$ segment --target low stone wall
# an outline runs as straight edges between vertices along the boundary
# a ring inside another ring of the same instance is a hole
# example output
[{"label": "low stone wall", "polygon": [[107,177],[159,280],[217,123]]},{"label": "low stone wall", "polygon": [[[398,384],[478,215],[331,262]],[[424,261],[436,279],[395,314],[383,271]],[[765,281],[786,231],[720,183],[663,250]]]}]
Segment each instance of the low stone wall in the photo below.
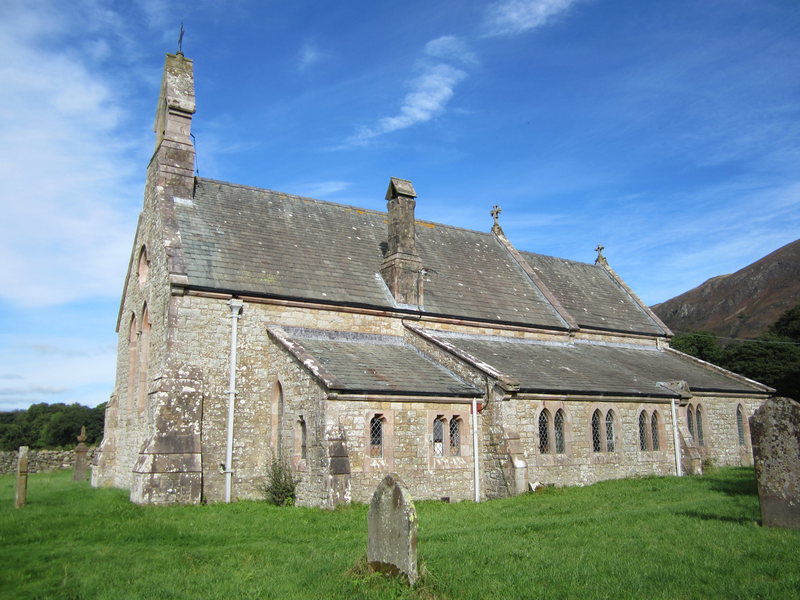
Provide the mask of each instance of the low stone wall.
[{"label": "low stone wall", "polygon": [[[74,467],[75,459],[75,455],[73,450],[30,450],[28,455],[29,459],[29,473],[35,473],[45,471],[60,469],[70,469]],[[0,474],[11,474],[16,473],[18,451],[0,451]],[[92,447],[87,454],[87,460],[90,465],[93,459],[96,448]]]}]

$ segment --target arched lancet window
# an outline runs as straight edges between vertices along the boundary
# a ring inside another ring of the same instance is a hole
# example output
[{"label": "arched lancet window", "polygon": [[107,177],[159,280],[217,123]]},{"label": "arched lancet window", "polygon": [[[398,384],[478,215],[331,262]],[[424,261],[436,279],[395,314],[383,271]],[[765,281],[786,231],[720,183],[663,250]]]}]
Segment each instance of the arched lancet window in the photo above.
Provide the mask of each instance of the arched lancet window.
[{"label": "arched lancet window", "polygon": [[149,320],[149,314],[147,305],[145,304],[142,309],[142,313],[138,345],[138,360],[139,364],[138,368],[137,397],[137,408],[140,412],[144,410],[147,401],[149,380],[148,382],[151,322]]},{"label": "arched lancet window", "polygon": [[444,454],[444,429],[445,419],[443,415],[438,415],[433,422],[433,452],[435,457],[442,457]]},{"label": "arched lancet window", "polygon": [[460,456],[460,420],[456,417],[452,417],[449,423],[450,441],[450,454],[453,456]]},{"label": "arched lancet window", "polygon": [[138,262],[137,267],[137,274],[139,285],[142,286],[146,283],[149,273],[149,261],[146,248],[144,245],[140,250]]},{"label": "arched lancet window", "polygon": [[704,446],[703,420],[702,414],[703,412],[701,406],[697,405],[695,412],[696,420],[697,442],[700,446]]},{"label": "arched lancet window", "polygon": [[695,428],[694,421],[694,410],[692,405],[687,405],[687,426],[693,443],[696,438]]},{"label": "arched lancet window", "polygon": [[640,450],[644,451],[648,450],[647,429],[647,424],[646,413],[643,411],[639,414],[638,423]]},{"label": "arched lancet window", "polygon": [[609,410],[606,415],[605,424],[606,432],[606,452],[615,452],[615,417],[613,411]]},{"label": "arched lancet window", "polygon": [[306,423],[302,415],[300,415],[297,422],[297,433],[299,440],[299,455],[301,459],[307,459],[307,428]]},{"label": "arched lancet window", "polygon": [[138,385],[139,377],[138,373],[139,365],[138,342],[139,335],[138,326],[136,315],[132,313],[130,318],[128,346],[129,359],[127,381],[127,392],[121,405],[122,410],[118,410],[118,418],[121,423],[125,417],[125,410],[135,405],[138,395]]},{"label": "arched lancet window", "polygon": [[555,414],[554,419],[554,431],[555,451],[557,454],[561,454],[565,453],[565,430],[564,421],[565,419],[563,410],[559,409]]},{"label": "arched lancet window", "polygon": [[653,411],[651,418],[651,432],[652,450],[660,450],[659,430],[658,415],[657,411]]},{"label": "arched lancet window", "polygon": [[545,409],[540,413],[538,421],[539,443],[539,450],[541,454],[546,454],[550,452],[549,426],[550,420],[549,410]]},{"label": "arched lancet window", "polygon": [[736,415],[738,437],[738,441],[740,446],[745,446],[746,444],[743,409],[741,405],[737,406]]},{"label": "arched lancet window", "polygon": [[379,458],[383,456],[383,437],[384,420],[382,415],[376,414],[370,419],[370,456],[373,457]]},{"label": "arched lancet window", "polygon": [[601,414],[599,410],[595,410],[592,416],[591,429],[592,427],[592,446],[594,452],[601,452],[602,450]]},{"label": "arched lancet window", "polygon": [[283,455],[282,445],[283,439],[282,429],[284,409],[284,397],[281,382],[275,381],[272,388],[271,409],[272,433],[272,443],[273,451],[277,457]]}]

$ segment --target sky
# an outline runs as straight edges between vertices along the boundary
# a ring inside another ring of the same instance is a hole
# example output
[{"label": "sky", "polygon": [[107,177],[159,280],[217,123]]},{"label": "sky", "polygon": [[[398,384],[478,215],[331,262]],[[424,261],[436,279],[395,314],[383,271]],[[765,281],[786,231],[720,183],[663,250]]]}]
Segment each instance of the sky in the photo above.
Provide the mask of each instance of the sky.
[{"label": "sky", "polygon": [[721,274],[733,272],[800,237],[800,8],[798,0],[549,0],[341,2],[230,0],[0,0],[0,339],[0,412],[47,401],[96,405],[107,400],[114,387],[117,312],[142,199],[145,169],[154,149],[153,123],[165,53],[177,51],[180,25],[184,24],[183,52],[194,61],[197,104],[193,125],[200,176],[382,210],[389,177],[411,179],[417,192],[417,218],[488,232],[492,205],[501,205],[500,223],[516,248],[592,263],[599,243],[610,264],[648,305],[664,301]]}]

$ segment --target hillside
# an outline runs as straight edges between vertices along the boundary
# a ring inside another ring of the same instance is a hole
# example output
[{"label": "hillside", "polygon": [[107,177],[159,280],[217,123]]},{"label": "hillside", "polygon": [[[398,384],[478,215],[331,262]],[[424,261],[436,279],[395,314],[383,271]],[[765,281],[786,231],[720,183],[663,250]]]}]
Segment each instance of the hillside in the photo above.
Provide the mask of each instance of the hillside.
[{"label": "hillside", "polygon": [[796,240],[732,274],[718,276],[683,294],[652,307],[653,311],[676,333],[696,331],[706,331],[722,337],[739,338],[754,338],[763,333],[785,311],[800,301],[800,240]]}]

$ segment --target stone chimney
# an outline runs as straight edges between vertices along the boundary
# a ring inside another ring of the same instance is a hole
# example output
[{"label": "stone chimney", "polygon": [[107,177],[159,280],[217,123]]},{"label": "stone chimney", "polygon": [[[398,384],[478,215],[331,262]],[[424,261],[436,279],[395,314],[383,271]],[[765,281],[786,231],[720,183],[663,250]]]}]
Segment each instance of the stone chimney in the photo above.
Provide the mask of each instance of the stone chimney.
[{"label": "stone chimney", "polygon": [[386,196],[388,212],[388,248],[380,269],[380,273],[397,303],[407,305],[419,306],[423,303],[422,283],[423,279],[422,262],[416,250],[414,213],[416,193],[410,181],[391,177]]},{"label": "stone chimney", "polygon": [[179,54],[167,54],[164,69],[160,94],[157,107],[154,128],[156,143],[155,153],[150,167],[156,167],[155,184],[168,189],[175,196],[190,198],[192,194],[195,159],[195,151],[191,136],[191,126],[192,116],[195,112],[195,98],[193,68],[193,61]]}]

